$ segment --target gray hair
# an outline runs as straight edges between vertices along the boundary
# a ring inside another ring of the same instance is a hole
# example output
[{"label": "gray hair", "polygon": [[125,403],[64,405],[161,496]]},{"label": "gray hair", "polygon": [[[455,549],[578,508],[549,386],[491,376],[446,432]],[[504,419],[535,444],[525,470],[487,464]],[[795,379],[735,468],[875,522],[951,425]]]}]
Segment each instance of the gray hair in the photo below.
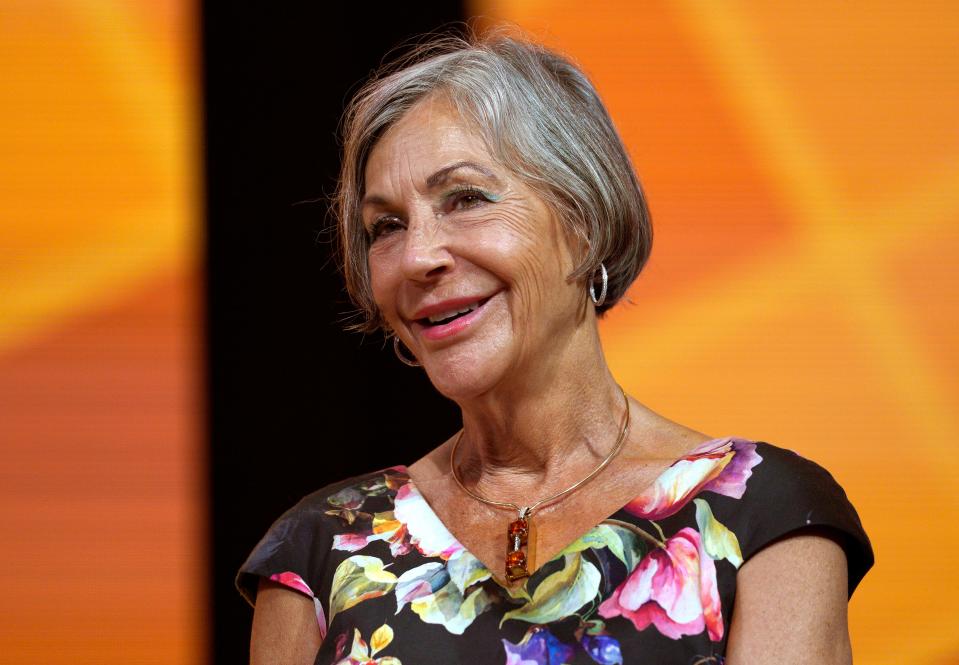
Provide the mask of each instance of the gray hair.
[{"label": "gray hair", "polygon": [[433,38],[408,55],[381,69],[352,99],[343,118],[343,158],[334,209],[338,220],[341,257],[348,292],[364,319],[353,327],[370,333],[385,325],[372,297],[367,255],[370,242],[361,219],[360,202],[365,193],[364,173],[369,156],[379,138],[415,105],[433,95],[444,95],[458,113],[480,133],[494,159],[534,190],[572,233],[583,241],[585,255],[567,279],[588,281],[603,262],[608,272],[607,299],[597,310],[600,315],[619,301],[645,265],[651,249],[652,229],[646,201],[626,150],[601,99],[584,73],[564,57],[540,45],[501,35],[483,38],[474,36]]}]

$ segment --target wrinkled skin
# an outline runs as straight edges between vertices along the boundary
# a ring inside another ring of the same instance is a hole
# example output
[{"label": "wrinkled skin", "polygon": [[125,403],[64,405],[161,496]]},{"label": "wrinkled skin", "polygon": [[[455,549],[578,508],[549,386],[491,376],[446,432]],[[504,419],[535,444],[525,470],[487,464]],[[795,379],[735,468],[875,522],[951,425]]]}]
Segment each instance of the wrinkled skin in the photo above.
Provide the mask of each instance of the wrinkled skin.
[{"label": "wrinkled skin", "polygon": [[[510,390],[509,381],[529,381],[532,374],[542,377],[555,370],[548,363],[564,345],[576,344],[586,308],[583,287],[566,279],[575,265],[565,230],[541,199],[491,156],[482,139],[440,99],[426,99],[406,114],[374,147],[366,168],[363,219],[367,230],[375,229],[369,259],[373,296],[386,321],[421,362],[439,391],[458,402],[491,391]],[[471,328],[448,339],[432,340],[424,336],[414,316],[425,305],[462,296],[490,297],[479,320]],[[447,167],[469,161],[480,168],[460,167],[439,182],[429,183],[430,176]]]}]

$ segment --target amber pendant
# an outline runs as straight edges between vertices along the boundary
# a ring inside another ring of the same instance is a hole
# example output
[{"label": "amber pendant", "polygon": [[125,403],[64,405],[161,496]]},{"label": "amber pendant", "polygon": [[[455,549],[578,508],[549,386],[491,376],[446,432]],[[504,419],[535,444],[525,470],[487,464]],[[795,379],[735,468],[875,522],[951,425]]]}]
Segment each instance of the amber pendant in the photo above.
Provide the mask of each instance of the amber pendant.
[{"label": "amber pendant", "polygon": [[530,522],[531,515],[528,508],[520,509],[517,519],[509,523],[507,531],[508,545],[506,559],[506,580],[510,583],[529,576],[527,553],[522,548],[528,545],[530,533]]}]

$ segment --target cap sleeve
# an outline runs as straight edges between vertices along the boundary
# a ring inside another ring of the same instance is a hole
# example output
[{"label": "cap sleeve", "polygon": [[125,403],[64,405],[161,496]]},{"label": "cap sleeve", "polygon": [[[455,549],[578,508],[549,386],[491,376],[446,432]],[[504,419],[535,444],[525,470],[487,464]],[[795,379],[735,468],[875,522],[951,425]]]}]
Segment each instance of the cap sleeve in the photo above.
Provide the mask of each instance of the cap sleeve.
[{"label": "cap sleeve", "polygon": [[323,527],[323,518],[326,508],[325,497],[327,493],[322,490],[306,497],[276,520],[252,551],[238,572],[235,583],[240,593],[251,605],[255,605],[258,586],[261,579],[271,580],[307,596],[313,600],[322,638],[326,631],[326,614],[318,594],[326,561],[330,551],[331,539]]},{"label": "cap sleeve", "polygon": [[752,505],[748,513],[748,523],[742,526],[739,539],[745,561],[771,543],[800,530],[813,527],[823,529],[832,536],[845,552],[848,566],[848,592],[850,596],[874,562],[872,547],[855,509],[848,499],[845,492],[827,470],[793,452],[761,442],[757,451],[764,461],[753,469],[754,474],[749,483],[747,495]]}]

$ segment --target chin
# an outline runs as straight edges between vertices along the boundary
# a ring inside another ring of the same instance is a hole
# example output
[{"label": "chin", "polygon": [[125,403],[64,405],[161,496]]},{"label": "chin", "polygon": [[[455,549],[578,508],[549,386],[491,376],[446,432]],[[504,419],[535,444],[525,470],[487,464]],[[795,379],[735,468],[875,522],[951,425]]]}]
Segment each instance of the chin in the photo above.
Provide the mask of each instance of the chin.
[{"label": "chin", "polygon": [[502,383],[508,372],[510,363],[505,359],[507,355],[497,353],[495,349],[486,348],[484,353],[474,353],[462,352],[439,354],[427,360],[424,364],[429,379],[438,392],[450,399],[457,402],[470,399],[489,392]]}]

